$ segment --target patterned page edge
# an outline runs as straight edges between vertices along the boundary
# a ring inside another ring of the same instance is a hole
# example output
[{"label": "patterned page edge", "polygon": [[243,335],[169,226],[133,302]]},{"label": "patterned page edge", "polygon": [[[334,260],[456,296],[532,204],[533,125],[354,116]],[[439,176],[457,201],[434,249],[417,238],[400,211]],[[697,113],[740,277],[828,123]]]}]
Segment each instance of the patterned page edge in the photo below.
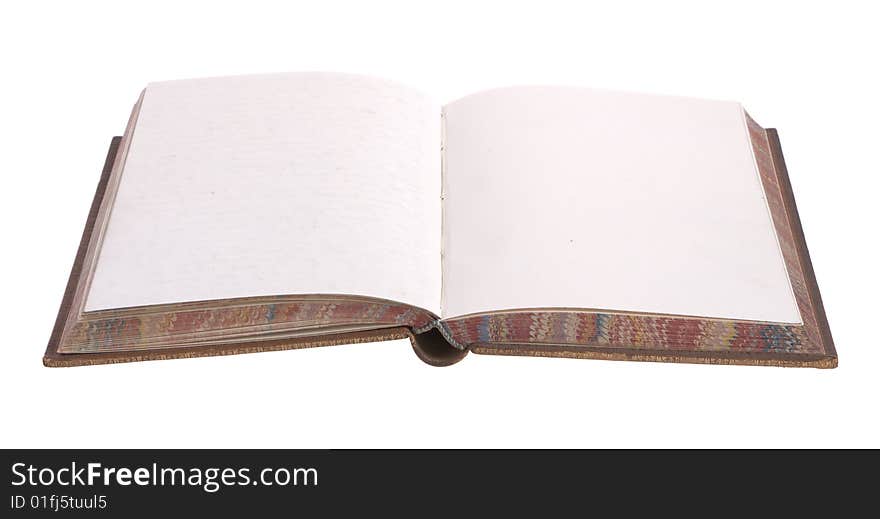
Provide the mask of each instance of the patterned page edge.
[{"label": "patterned page edge", "polygon": [[588,311],[517,310],[446,319],[441,323],[452,342],[467,345],[473,353],[488,354],[645,361],[831,368],[837,367],[838,361],[801,226],[777,131],[762,128],[745,113],[746,122],[758,169],[803,324],[793,325],[614,312]]}]

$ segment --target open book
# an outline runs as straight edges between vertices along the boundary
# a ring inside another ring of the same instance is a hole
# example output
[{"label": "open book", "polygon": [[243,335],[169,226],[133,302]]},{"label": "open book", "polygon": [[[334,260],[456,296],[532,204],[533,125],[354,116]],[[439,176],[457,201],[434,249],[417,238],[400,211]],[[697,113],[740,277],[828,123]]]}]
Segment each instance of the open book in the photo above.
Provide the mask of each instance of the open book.
[{"label": "open book", "polygon": [[737,103],[557,87],[513,87],[478,93],[442,106],[412,88],[383,80],[343,74],[295,73],[161,82],[148,85],[135,106],[124,136],[113,140],[44,363],[61,366],[264,351],[409,337],[418,356],[432,365],[452,364],[468,353],[824,367],[836,367],[836,357],[775,132],[760,128]]}]

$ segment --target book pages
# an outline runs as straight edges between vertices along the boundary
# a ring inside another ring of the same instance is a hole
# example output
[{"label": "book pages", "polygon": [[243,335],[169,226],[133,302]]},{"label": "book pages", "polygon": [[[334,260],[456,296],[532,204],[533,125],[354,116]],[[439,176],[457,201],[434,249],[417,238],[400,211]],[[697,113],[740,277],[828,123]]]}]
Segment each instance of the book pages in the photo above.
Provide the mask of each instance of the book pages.
[{"label": "book pages", "polygon": [[147,87],[86,302],[86,311],[145,305],[284,294],[347,294],[386,298],[438,312],[441,285],[440,250],[440,107],[429,98],[409,88],[387,81],[341,74],[297,73],[161,82]]},{"label": "book pages", "polygon": [[801,322],[757,170],[741,106],[737,103],[601,91],[563,87],[517,87],[490,91],[463,98],[445,107],[444,256],[443,316],[451,316],[518,308],[580,308],[792,323]]}]

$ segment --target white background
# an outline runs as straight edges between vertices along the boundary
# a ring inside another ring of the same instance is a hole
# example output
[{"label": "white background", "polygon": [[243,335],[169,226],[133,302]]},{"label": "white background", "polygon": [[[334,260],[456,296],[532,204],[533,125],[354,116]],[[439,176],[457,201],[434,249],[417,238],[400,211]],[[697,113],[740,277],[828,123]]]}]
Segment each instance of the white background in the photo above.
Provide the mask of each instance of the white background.
[{"label": "white background", "polygon": [[[0,351],[1,447],[879,447],[880,346],[877,339],[878,134],[878,15],[868,3],[734,2],[723,8],[712,3],[614,2],[613,7],[543,1],[528,6],[446,1],[431,4],[370,2],[298,4],[145,2],[31,2],[0,6],[0,172],[2,176],[2,347]],[[216,358],[63,369],[47,369],[40,365],[111,135],[120,135],[132,104],[147,81],[203,76],[301,70],[362,72],[401,80],[433,92],[441,102],[484,88],[524,83],[564,84],[740,100],[761,125],[779,128],[807,239],[841,361],[837,370],[710,366],[471,356],[452,368],[434,369],[418,361],[405,341]]]}]

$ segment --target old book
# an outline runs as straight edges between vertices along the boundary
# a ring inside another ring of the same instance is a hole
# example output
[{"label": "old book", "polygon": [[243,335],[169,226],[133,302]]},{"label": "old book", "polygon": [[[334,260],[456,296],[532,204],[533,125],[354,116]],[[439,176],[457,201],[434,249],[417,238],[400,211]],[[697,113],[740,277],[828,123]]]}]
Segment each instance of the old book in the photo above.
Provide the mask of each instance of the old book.
[{"label": "old book", "polygon": [[388,81],[344,74],[294,73],[161,82],[148,85],[135,106],[123,136],[113,139],[44,362],[51,367],[278,350],[409,337],[418,356],[434,366],[455,363],[468,353],[833,368],[837,360],[775,130],[760,128],[737,103],[559,87],[512,87],[478,93],[442,106],[416,90]]}]

